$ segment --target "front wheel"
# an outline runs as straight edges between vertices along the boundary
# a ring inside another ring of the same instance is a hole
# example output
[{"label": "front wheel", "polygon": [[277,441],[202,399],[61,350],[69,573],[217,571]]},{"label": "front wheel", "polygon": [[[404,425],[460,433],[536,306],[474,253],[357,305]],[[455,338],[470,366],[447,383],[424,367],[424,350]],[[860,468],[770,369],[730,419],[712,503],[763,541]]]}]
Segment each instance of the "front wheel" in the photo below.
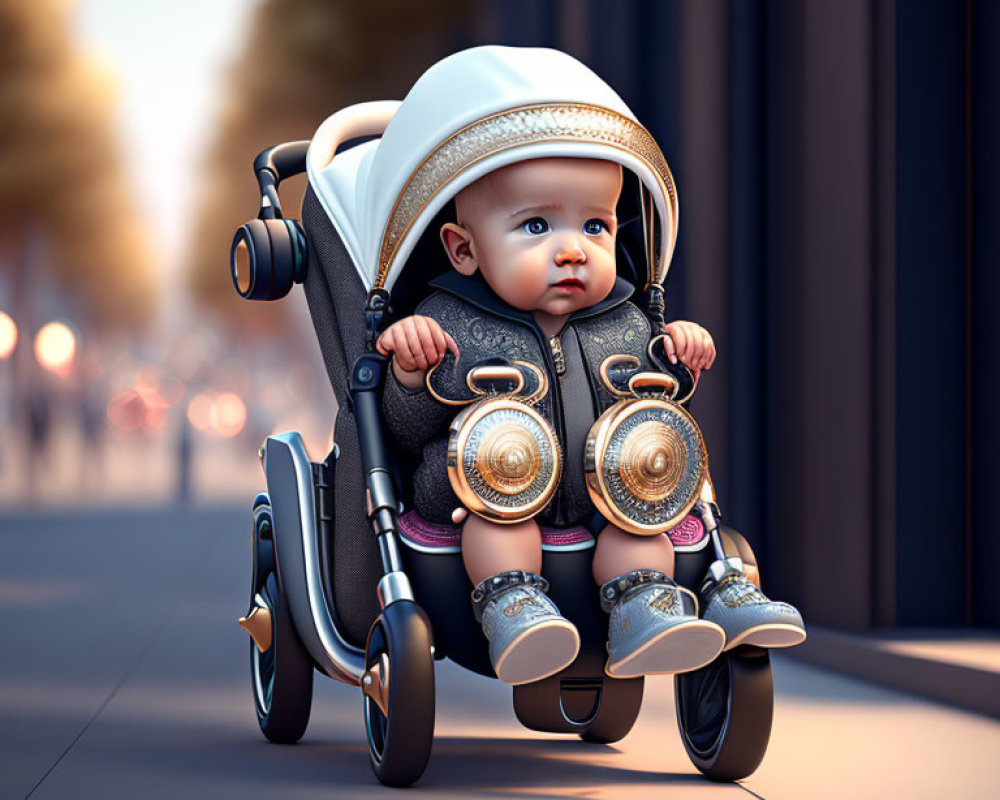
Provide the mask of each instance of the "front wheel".
[{"label": "front wheel", "polygon": [[294,743],[304,735],[310,717],[313,683],[313,662],[297,634],[277,576],[270,509],[255,507],[253,587],[252,605],[264,608],[269,616],[271,632],[269,645],[263,652],[251,640],[251,685],[259,728],[269,741],[277,743]]},{"label": "front wheel", "polygon": [[684,746],[693,764],[708,778],[718,781],[735,781],[746,777],[755,771],[763,759],[768,745],[773,715],[773,684],[768,650],[743,645],[721,654],[716,660],[701,669],[677,675],[675,679],[675,693],[679,728]]},{"label": "front wheel", "polygon": [[364,715],[372,769],[381,783],[391,786],[408,786],[420,778],[429,760],[434,733],[435,699],[431,627],[424,612],[413,601],[401,600],[386,607],[372,625],[366,647],[366,671],[362,682]]}]

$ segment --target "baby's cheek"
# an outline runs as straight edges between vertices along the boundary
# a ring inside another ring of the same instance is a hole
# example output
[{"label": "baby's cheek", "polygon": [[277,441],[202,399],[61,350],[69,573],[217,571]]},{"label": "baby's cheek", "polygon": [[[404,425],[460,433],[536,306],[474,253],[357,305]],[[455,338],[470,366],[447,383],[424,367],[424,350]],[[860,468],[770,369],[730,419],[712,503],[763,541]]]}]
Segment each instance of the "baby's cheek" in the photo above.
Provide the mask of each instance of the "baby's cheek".
[{"label": "baby's cheek", "polygon": [[593,300],[594,303],[599,302],[610,295],[615,284],[617,275],[616,271],[612,271],[604,275],[601,280],[597,283],[597,289],[596,296]]}]

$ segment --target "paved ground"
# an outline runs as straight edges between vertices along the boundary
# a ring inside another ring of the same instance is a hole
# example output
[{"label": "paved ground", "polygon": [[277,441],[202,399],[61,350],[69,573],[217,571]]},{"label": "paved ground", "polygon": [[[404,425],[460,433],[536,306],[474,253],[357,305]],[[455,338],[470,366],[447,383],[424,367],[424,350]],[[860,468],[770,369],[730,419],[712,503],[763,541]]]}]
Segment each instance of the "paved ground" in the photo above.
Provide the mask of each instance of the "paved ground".
[{"label": "paved ground", "polygon": [[[302,744],[286,747],[265,744],[256,727],[248,688],[246,636],[234,624],[244,607],[249,561],[247,511],[222,508],[185,513],[160,510],[0,517],[0,635],[0,798],[309,798],[394,796],[376,783],[368,767],[358,691],[318,678],[312,723]],[[995,798],[1000,777],[1000,723],[828,673],[782,656],[774,658],[777,697],[773,740],[762,768],[739,786],[705,783],[686,759],[676,731],[670,679],[649,679],[644,708],[635,730],[617,746],[601,747],[525,730],[513,719],[508,688],[445,663],[438,668],[438,722],[434,753],[427,773],[407,797],[687,797],[838,798]]]}]

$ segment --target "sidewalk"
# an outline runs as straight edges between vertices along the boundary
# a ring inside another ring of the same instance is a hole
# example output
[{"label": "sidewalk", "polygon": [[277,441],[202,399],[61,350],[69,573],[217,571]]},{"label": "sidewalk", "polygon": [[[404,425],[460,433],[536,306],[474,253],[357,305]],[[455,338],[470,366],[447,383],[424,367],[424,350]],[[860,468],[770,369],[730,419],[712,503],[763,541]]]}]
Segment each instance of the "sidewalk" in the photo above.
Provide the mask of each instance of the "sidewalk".
[{"label": "sidewalk", "polygon": [[807,642],[788,653],[795,658],[841,673],[996,718],[1000,718],[1000,632],[986,629],[954,630],[896,630],[859,634],[843,632],[817,626],[809,626]]},{"label": "sidewalk", "polygon": [[[118,797],[210,799],[239,795],[244,800],[396,797],[371,775],[358,690],[316,676],[311,725],[301,745],[266,746],[256,726],[247,669],[250,644],[235,620],[248,607],[249,507],[242,501],[233,507],[94,509],[1,513],[0,610],[4,620],[5,648],[0,669],[0,797],[62,800]],[[604,800],[765,798],[769,800],[938,800],[943,797],[993,800],[1000,777],[1000,721],[888,690],[774,653],[775,714],[767,755],[758,771],[739,784],[714,784],[702,778],[686,758],[677,731],[671,678],[657,675],[646,682],[643,709],[632,733],[615,746],[592,746],[572,737],[531,732],[515,722],[509,687],[444,662],[437,664],[437,710],[434,752],[425,777],[405,795],[410,800],[481,797],[515,800],[585,797]],[[846,653],[844,640],[815,629],[807,654],[825,641]]]}]

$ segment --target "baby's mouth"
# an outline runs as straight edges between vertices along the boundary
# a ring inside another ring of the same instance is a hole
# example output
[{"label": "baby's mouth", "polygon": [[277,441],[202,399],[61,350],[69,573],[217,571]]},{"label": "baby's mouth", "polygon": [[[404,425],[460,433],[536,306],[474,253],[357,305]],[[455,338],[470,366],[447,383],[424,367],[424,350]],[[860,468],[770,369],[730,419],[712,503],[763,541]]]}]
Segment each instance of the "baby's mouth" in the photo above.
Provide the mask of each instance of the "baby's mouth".
[{"label": "baby's mouth", "polygon": [[552,285],[556,287],[585,290],[585,285],[583,281],[577,278],[566,278]]}]

